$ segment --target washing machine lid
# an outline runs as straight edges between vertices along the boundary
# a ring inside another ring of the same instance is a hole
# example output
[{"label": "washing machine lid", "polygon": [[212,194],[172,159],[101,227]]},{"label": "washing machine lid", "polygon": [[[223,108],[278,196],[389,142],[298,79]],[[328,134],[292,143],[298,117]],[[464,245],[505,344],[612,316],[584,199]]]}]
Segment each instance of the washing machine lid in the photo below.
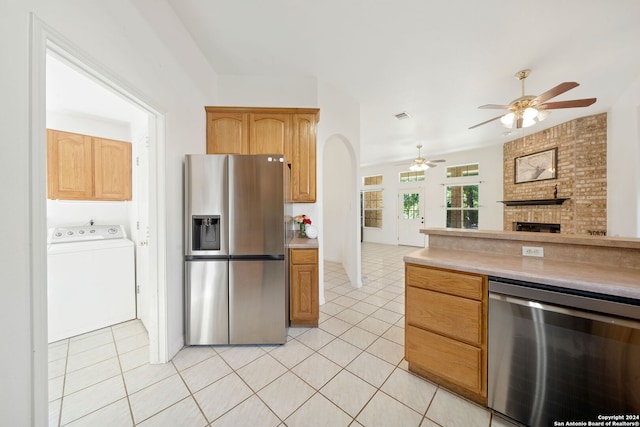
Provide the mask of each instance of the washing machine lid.
[{"label": "washing machine lid", "polygon": [[57,227],[49,230],[48,243],[54,244],[80,242],[95,241],[118,239],[126,239],[126,233],[122,225],[97,225],[78,226]]}]

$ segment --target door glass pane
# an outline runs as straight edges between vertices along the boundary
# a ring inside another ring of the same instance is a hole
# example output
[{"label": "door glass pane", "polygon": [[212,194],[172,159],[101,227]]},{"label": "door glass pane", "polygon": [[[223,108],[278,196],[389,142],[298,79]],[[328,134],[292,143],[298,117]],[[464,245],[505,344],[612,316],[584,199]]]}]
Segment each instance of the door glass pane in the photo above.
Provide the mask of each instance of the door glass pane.
[{"label": "door glass pane", "polygon": [[419,193],[413,193],[409,194],[403,194],[403,213],[404,219],[420,219],[420,214],[419,204],[420,202],[419,197]]}]

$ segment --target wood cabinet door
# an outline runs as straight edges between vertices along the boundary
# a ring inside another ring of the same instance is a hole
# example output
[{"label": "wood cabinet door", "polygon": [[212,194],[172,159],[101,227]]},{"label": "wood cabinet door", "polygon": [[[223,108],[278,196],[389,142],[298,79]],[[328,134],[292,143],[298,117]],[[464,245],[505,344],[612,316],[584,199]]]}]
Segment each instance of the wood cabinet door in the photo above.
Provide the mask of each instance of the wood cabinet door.
[{"label": "wood cabinet door", "polygon": [[294,202],[316,202],[316,115],[312,114],[295,114],[293,117],[293,157],[291,163],[291,186],[292,198]]},{"label": "wood cabinet door", "polygon": [[410,364],[414,363],[420,368],[439,377],[452,382],[482,397],[486,397],[486,382],[483,367],[482,349],[412,326],[408,325],[405,332],[405,351],[406,357]]},{"label": "wood cabinet door", "polygon": [[207,154],[249,154],[249,114],[237,112],[221,112],[207,111]]},{"label": "wood cabinet door", "polygon": [[93,181],[92,162],[92,150],[91,137],[78,134],[47,129],[47,163],[48,199],[87,200],[92,198]]},{"label": "wood cabinet door", "polygon": [[422,266],[407,264],[405,266],[405,281],[407,285],[463,297],[479,300],[483,300],[485,294],[486,284],[486,276],[474,274],[457,272]]},{"label": "wood cabinet door", "polygon": [[317,326],[319,317],[319,299],[318,276],[317,249],[291,249],[290,280],[290,319],[292,325],[303,326]]},{"label": "wood cabinet door", "polygon": [[250,131],[249,154],[284,154],[289,163],[291,159],[291,115],[284,113],[253,113],[249,115],[249,127]]},{"label": "wood cabinet door", "polygon": [[439,334],[477,346],[481,346],[483,337],[482,324],[482,302],[474,300],[408,286],[406,290],[406,298],[410,302],[406,308],[406,318],[407,324],[435,332]]},{"label": "wood cabinet door", "polygon": [[112,140],[100,138],[93,138],[94,170],[95,200],[132,200],[132,189],[131,144],[126,142]]}]

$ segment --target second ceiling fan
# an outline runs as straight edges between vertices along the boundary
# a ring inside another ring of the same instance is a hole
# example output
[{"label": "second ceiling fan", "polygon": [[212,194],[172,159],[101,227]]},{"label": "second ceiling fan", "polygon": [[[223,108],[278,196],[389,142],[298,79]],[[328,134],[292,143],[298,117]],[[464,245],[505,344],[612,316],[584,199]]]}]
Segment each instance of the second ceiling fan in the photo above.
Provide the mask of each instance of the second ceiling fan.
[{"label": "second ceiling fan", "polygon": [[515,126],[517,128],[528,127],[544,119],[548,114],[548,110],[589,106],[596,102],[596,98],[591,98],[553,102],[547,102],[547,101],[580,85],[575,82],[564,82],[537,96],[525,95],[524,82],[530,73],[529,69],[519,71],[515,76],[522,82],[522,95],[507,105],[486,104],[479,107],[481,109],[498,109],[509,110],[507,112],[495,117],[470,127],[472,129],[493,121],[500,119],[504,127],[512,128]]},{"label": "second ceiling fan", "polygon": [[422,144],[419,144],[415,146],[418,148],[418,156],[412,163],[410,167],[410,171],[423,171],[429,168],[436,167],[437,163],[446,162],[442,159],[434,160],[427,160],[421,156],[421,152]]}]

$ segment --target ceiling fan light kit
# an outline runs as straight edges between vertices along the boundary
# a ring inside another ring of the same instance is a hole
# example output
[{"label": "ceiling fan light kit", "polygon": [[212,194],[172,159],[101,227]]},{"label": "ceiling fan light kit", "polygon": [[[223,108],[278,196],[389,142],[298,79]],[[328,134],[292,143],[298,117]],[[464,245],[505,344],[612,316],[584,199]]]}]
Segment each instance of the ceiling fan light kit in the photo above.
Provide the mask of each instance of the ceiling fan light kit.
[{"label": "ceiling fan light kit", "polygon": [[530,70],[526,69],[514,74],[521,82],[522,89],[520,97],[514,100],[508,105],[487,104],[479,107],[481,109],[503,109],[510,110],[506,113],[470,127],[469,129],[473,129],[482,125],[499,119],[503,126],[511,129],[515,126],[517,129],[531,126],[545,119],[552,109],[583,107],[589,106],[596,102],[596,98],[574,100],[555,102],[546,102],[550,99],[578,86],[579,84],[575,82],[565,82],[560,84],[538,96],[525,95],[525,80],[530,73]]},{"label": "ceiling fan light kit", "polygon": [[422,144],[415,145],[418,149],[418,156],[412,163],[409,167],[410,171],[423,171],[433,167],[437,167],[436,163],[444,162],[446,161],[441,159],[437,160],[428,160],[421,157],[421,152]]}]

